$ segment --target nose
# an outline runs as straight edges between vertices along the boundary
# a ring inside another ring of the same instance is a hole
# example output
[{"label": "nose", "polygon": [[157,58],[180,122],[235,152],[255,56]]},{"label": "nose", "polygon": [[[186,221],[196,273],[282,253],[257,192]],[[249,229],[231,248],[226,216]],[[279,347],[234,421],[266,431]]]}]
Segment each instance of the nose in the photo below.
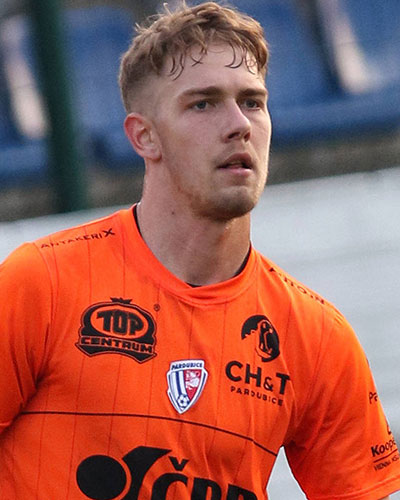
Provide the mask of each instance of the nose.
[{"label": "nose", "polygon": [[247,142],[250,138],[251,130],[251,124],[249,119],[244,113],[242,109],[237,102],[227,104],[227,109],[225,126],[224,137],[225,141],[242,140],[242,139]]}]

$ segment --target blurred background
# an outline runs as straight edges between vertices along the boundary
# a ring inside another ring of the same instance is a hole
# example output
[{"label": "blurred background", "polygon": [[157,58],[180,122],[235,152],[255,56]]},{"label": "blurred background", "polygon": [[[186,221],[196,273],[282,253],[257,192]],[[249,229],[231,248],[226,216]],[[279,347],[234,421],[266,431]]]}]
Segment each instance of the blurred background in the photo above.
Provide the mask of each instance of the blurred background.
[{"label": "blurred background", "polygon": [[[140,194],[143,164],[130,147],[122,128],[124,114],[117,81],[120,54],[126,50],[133,34],[133,25],[161,9],[162,0],[0,0],[0,221],[134,201]],[[371,171],[397,165],[400,152],[400,6],[397,0],[235,0],[231,4],[256,17],[263,26],[270,46],[271,56],[267,81],[274,129],[269,184],[358,171]]]},{"label": "blurred background", "polygon": [[[400,0],[233,0],[228,3],[257,18],[264,28],[271,52],[267,82],[273,126],[269,184],[253,216],[253,239],[255,246],[297,278],[336,304],[351,322],[366,350],[393,433],[400,439],[400,386],[397,374],[400,358],[399,317],[400,265]],[[117,80],[119,60],[132,38],[134,24],[163,8],[159,0],[0,0],[0,261],[21,242],[87,220],[138,200],[142,189],[143,163],[131,148],[122,128],[124,116]],[[271,498],[305,499],[289,474],[284,458],[281,454],[269,490]]]}]

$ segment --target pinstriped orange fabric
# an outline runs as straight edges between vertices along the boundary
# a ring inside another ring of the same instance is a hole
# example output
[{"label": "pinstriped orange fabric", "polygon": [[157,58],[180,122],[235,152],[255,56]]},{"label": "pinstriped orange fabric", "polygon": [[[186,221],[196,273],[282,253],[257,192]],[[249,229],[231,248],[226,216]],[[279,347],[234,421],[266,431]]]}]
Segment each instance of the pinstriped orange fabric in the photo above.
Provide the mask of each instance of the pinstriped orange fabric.
[{"label": "pinstriped orange fabric", "polygon": [[284,445],[294,474],[310,499],[376,500],[400,488],[399,453],[384,416],[366,358],[349,324],[333,306],[252,249],[246,267],[238,276],[219,284],[194,288],[180,281],[156,260],[139,235],[131,210],[122,210],[108,217],[46,237],[18,248],[0,267],[0,498],[7,500],[37,499],[216,500],[260,500],[267,497],[265,490],[278,450]]}]

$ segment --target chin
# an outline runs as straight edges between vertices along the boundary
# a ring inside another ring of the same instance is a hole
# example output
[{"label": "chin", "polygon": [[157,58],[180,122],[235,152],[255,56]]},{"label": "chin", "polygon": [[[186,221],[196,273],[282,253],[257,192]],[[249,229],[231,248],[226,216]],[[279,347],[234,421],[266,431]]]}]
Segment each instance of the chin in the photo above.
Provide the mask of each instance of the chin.
[{"label": "chin", "polygon": [[199,215],[206,217],[215,221],[227,221],[245,216],[247,214],[255,207],[257,200],[251,199],[241,199],[237,198],[228,200],[220,199],[218,202],[210,203],[203,210],[199,211]]}]

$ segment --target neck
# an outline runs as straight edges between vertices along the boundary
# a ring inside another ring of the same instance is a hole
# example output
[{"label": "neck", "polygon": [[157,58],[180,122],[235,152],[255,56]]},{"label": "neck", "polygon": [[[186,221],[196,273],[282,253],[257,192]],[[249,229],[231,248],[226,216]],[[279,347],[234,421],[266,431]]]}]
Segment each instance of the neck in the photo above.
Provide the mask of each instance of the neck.
[{"label": "neck", "polygon": [[156,203],[148,202],[145,197],[137,206],[137,217],[141,234],[145,242],[159,261],[176,276],[183,281],[195,285],[204,285],[216,283],[229,279],[237,274],[246,258],[250,245],[250,214],[228,221],[217,221],[204,218],[196,217],[189,213],[178,213],[172,210],[159,210]]}]

